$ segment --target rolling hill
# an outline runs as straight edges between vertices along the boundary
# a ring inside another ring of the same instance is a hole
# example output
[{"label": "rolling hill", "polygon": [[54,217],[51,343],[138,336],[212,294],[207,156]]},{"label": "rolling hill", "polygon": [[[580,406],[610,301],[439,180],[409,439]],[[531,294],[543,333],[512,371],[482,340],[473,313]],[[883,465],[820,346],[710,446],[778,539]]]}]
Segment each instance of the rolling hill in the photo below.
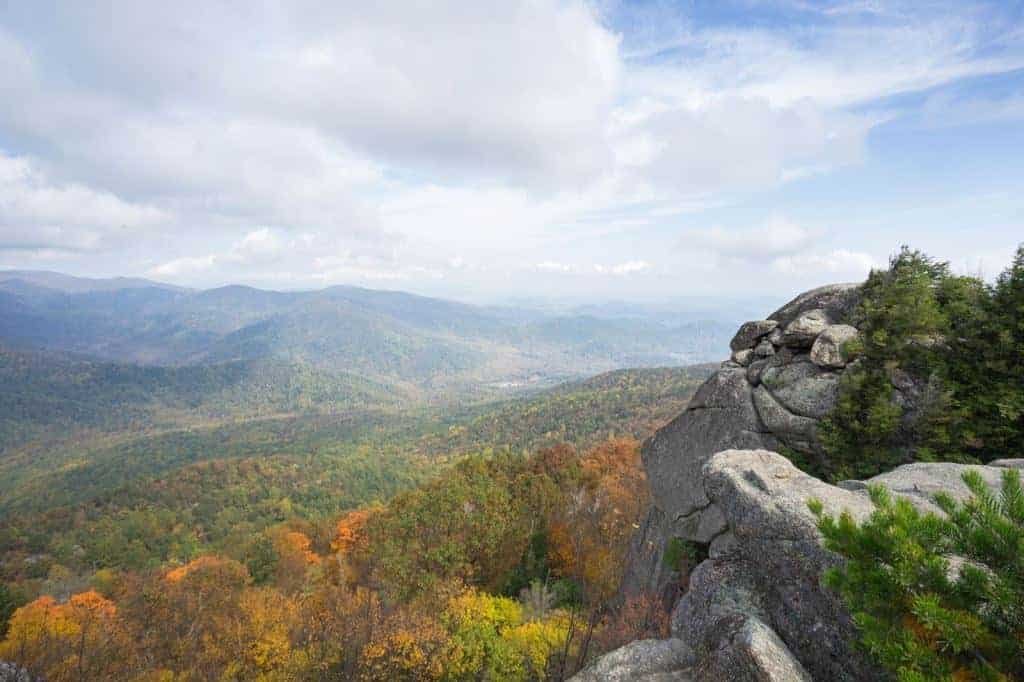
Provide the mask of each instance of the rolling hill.
[{"label": "rolling hill", "polygon": [[129,431],[143,432],[205,423],[232,418],[251,418],[303,411],[336,412],[358,405],[388,406],[400,402],[394,390],[346,373],[327,374],[300,363],[273,360],[235,361],[218,364],[177,367],[146,366],[95,361],[49,353],[0,350],[0,434],[0,454],[34,438],[51,443],[74,436],[80,439],[87,433]]},{"label": "rolling hill", "polygon": [[[344,415],[308,414],[236,421],[213,425],[140,433],[125,433],[64,442],[58,448],[29,444],[0,458],[0,555],[7,558],[2,572],[12,576],[42,571],[52,562],[82,570],[87,566],[139,567],[186,556],[204,548],[228,549],[237,538],[293,517],[316,521],[353,507],[384,499],[438,474],[448,464],[468,454],[486,452],[526,453],[561,442],[584,448],[615,434],[644,438],[682,409],[711,366],[616,371],[543,391],[535,395],[455,410],[434,408],[354,410]],[[24,565],[24,557],[38,557]]]},{"label": "rolling hill", "polygon": [[183,367],[244,363],[296,365],[331,376],[354,375],[387,387],[401,397],[422,401],[460,401],[507,396],[510,391],[542,387],[623,367],[695,364],[721,356],[732,325],[716,320],[696,320],[666,311],[630,317],[475,306],[397,292],[338,286],[316,291],[276,292],[235,285],[197,292],[139,279],[88,280],[50,273],[0,271],[0,346],[13,351],[60,353],[111,363]]}]

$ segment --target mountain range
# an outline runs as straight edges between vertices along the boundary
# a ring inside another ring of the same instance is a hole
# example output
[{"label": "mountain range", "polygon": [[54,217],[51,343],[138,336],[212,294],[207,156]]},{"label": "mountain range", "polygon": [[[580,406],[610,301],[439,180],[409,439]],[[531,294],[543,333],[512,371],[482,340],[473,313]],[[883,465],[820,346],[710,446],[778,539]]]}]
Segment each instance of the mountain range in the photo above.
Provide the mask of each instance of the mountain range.
[{"label": "mountain range", "polygon": [[[201,291],[133,278],[89,279],[38,271],[0,271],[0,348],[7,350],[6,365],[56,363],[50,375],[87,367],[94,373],[98,363],[167,368],[224,367],[222,381],[233,386],[272,375],[277,382],[288,372],[319,376],[321,381],[373,387],[391,399],[416,402],[497,397],[625,367],[678,366],[706,361],[723,355],[733,323],[716,319],[696,319],[685,311],[662,308],[638,309],[627,315],[622,307],[559,309],[471,305],[399,292],[337,286],[314,291],[271,291],[235,285]],[[11,354],[33,353],[32,359],[13,360]],[[108,367],[103,372],[123,375],[132,372]],[[160,381],[152,371],[145,380]]]}]

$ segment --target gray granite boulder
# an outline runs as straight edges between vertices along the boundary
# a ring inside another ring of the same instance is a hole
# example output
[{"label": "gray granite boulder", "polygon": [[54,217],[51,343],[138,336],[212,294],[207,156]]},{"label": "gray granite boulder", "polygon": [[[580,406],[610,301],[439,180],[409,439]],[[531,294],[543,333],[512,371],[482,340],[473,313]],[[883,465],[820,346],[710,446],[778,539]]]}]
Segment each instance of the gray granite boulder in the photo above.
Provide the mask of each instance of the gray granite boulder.
[{"label": "gray granite boulder", "polygon": [[880,484],[897,494],[910,500],[923,511],[941,513],[940,509],[934,504],[933,499],[937,493],[944,492],[958,500],[963,500],[972,495],[962,479],[963,474],[969,470],[977,472],[988,486],[994,489],[1000,489],[1002,472],[999,467],[989,466],[977,466],[943,462],[906,464],[862,482],[864,487]]},{"label": "gray granite boulder", "polygon": [[848,323],[851,314],[860,300],[859,291],[860,285],[855,283],[827,285],[805,292],[772,313],[768,318],[777,322],[780,327],[784,327],[805,312],[817,309],[824,311],[827,317],[835,323]]},{"label": "gray granite boulder", "polygon": [[753,350],[754,357],[765,358],[773,356],[775,353],[775,346],[766,338],[761,341],[758,344]]},{"label": "gray granite boulder", "polygon": [[701,563],[690,575],[690,588],[673,612],[671,621],[672,635],[685,640],[699,652],[704,654],[718,646],[719,634],[716,629],[721,620],[729,618],[768,618],[767,604],[753,574],[742,563],[725,560],[710,559]]},{"label": "gray granite boulder", "polygon": [[656,640],[637,640],[602,656],[571,678],[573,682],[685,682],[702,679],[691,677],[690,670],[694,662],[694,653],[688,644],[678,639]]},{"label": "gray granite boulder", "polygon": [[[707,496],[723,514],[736,547],[722,558],[708,560],[691,575],[690,588],[673,614],[673,635],[685,638],[703,658],[714,658],[715,663],[701,662],[696,670],[735,669],[736,679],[786,680],[790,679],[877,680],[879,672],[853,646],[855,629],[839,598],[820,584],[821,573],[839,560],[821,547],[815,519],[806,505],[810,498],[821,499],[828,513],[837,514],[848,508],[856,518],[865,518],[873,508],[865,493],[838,489],[801,472],[784,457],[767,451],[728,451],[715,455],[705,466],[703,479]],[[753,655],[735,650],[739,641],[761,642],[762,654],[759,666],[750,662]],[[738,661],[762,670],[762,674],[743,673]],[[776,670],[775,676],[763,670]]]},{"label": "gray granite boulder", "polygon": [[670,611],[678,599],[679,593],[680,577],[676,570],[663,560],[669,540],[680,535],[672,519],[656,505],[652,505],[640,524],[640,528],[633,534],[627,554],[620,591],[620,597],[627,598],[639,595],[650,595],[661,603],[666,612]]},{"label": "gray granite boulder", "polygon": [[730,350],[735,351],[753,348],[757,343],[761,339],[770,333],[778,326],[778,322],[774,320],[760,320],[747,322],[742,325],[734,336],[730,343]]},{"label": "gray granite boulder", "polygon": [[[619,677],[589,677],[584,679],[815,680],[874,680],[884,677],[855,645],[856,630],[840,599],[821,585],[821,574],[841,560],[823,548],[807,500],[818,498],[829,515],[847,510],[860,521],[873,511],[867,487],[880,483],[924,510],[938,511],[931,498],[941,490],[961,499],[969,493],[960,476],[968,469],[977,469],[988,485],[996,487],[1006,467],[1024,468],[1024,460],[1004,460],[987,467],[929,463],[906,465],[866,481],[848,481],[832,486],[805,474],[780,455],[766,451],[785,445],[812,457],[823,456],[817,433],[820,420],[833,409],[841,375],[857,364],[842,357],[842,345],[858,332],[848,324],[860,293],[856,285],[833,285],[802,294],[763,321],[745,324],[734,340],[732,358],[700,388],[685,411],[644,444],[643,457],[654,505],[632,541],[624,585],[629,591],[655,593],[672,606],[672,641],[683,641],[693,652],[692,660],[658,671],[639,663],[644,646],[607,660],[603,669]],[[684,577],[664,565],[664,552],[674,537],[704,546],[709,558]],[[910,423],[930,395],[928,383],[895,372],[892,377],[895,396]],[[676,678],[658,678],[651,675],[681,675]]]},{"label": "gray granite boulder", "polygon": [[665,571],[660,558],[672,538],[702,541],[713,520],[702,521],[699,512],[709,504],[700,485],[701,467],[713,453],[729,448],[776,449],[781,445],[818,457],[821,449],[817,439],[817,420],[832,408],[839,373],[827,373],[812,363],[808,353],[812,346],[793,348],[782,346],[783,330],[802,316],[823,316],[831,320],[844,320],[857,301],[858,289],[850,285],[835,285],[804,293],[774,313],[770,319],[744,323],[732,340],[732,357],[700,388],[687,409],[643,445],[643,457],[653,495],[652,511],[631,547],[621,591],[628,596],[641,589],[668,599],[678,581]]},{"label": "gray granite boulder", "polygon": [[36,682],[36,679],[25,669],[13,663],[0,661],[0,682]]},{"label": "gray granite boulder", "polygon": [[754,351],[751,349],[747,349],[743,350],[735,351],[731,354],[731,360],[741,366],[745,367],[749,365],[754,356]]},{"label": "gray granite boulder", "polygon": [[694,678],[708,682],[813,682],[811,677],[774,631],[757,618],[732,618],[720,622],[717,647],[708,653],[693,670]]},{"label": "gray granite boulder", "polygon": [[732,450],[715,454],[704,466],[701,479],[709,509],[720,515],[726,528],[712,540],[710,558],[699,565],[690,576],[689,587],[672,614],[672,635],[692,646],[697,660],[692,670],[697,680],[873,680],[885,677],[856,646],[856,630],[840,598],[821,584],[822,573],[842,560],[822,547],[816,519],[807,506],[810,499],[820,500],[826,513],[835,516],[847,510],[858,522],[867,518],[873,510],[867,487],[879,483],[923,509],[939,512],[931,500],[941,490],[961,500],[970,494],[962,480],[965,471],[976,470],[989,487],[998,488],[1003,470],[999,467],[933,463],[910,464],[865,481],[832,486],[800,471],[787,459],[773,452]]},{"label": "gray granite boulder", "polygon": [[679,519],[676,523],[675,533],[679,536],[700,544],[708,544],[718,535],[726,531],[727,527],[725,519],[720,509],[711,504]]},{"label": "gray granite boulder", "polygon": [[814,309],[802,313],[788,324],[784,328],[781,341],[782,345],[794,348],[807,348],[811,347],[819,335],[831,324],[831,320],[826,312],[822,309]]},{"label": "gray granite boulder", "polygon": [[763,621],[769,617],[768,606],[754,577],[742,563],[710,559],[701,564],[691,576],[691,588],[673,615],[673,634],[691,644],[697,653],[696,679],[726,682],[737,680],[810,680],[805,670],[775,633]]},{"label": "gray granite boulder", "polygon": [[838,385],[838,374],[824,371],[813,362],[794,362],[789,364],[768,367],[760,377],[761,384],[769,390],[774,398],[788,411],[799,416],[820,419],[828,415],[834,407],[837,399]]},{"label": "gray granite boulder", "polygon": [[747,369],[746,376],[748,382],[753,386],[757,386],[760,382],[761,376],[764,369],[768,366],[769,360],[767,357],[751,362]]},{"label": "gray granite boulder", "polygon": [[810,352],[810,360],[820,367],[837,369],[843,367],[848,363],[843,351],[843,345],[855,339],[858,334],[858,330],[850,325],[838,324],[827,327],[815,340]]},{"label": "gray granite boulder", "polygon": [[765,429],[782,442],[801,451],[812,452],[816,451],[816,434],[818,422],[814,419],[793,414],[784,407],[773,396],[763,385],[755,387],[752,395],[756,410]]}]

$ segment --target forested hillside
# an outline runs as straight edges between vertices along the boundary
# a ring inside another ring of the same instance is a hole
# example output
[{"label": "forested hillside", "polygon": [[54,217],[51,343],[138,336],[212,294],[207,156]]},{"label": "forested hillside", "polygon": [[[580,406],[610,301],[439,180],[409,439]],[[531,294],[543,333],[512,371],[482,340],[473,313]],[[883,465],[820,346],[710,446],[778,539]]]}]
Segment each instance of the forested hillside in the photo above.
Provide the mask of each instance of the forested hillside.
[{"label": "forested hillside", "polygon": [[0,272],[0,346],[13,350],[69,353],[105,362],[180,367],[205,365],[296,366],[325,374],[324,382],[353,375],[388,388],[400,399],[458,402],[507,396],[516,390],[540,388],[618,368],[691,364],[716,358],[732,325],[716,319],[695,319],[671,308],[631,317],[513,308],[480,307],[403,293],[346,287],[300,292],[274,292],[235,285],[197,292],[139,280],[87,280],[48,273]]},{"label": "forested hillside", "polygon": [[304,411],[336,412],[356,406],[396,406],[403,397],[394,390],[349,374],[328,374],[304,364],[279,361],[237,361],[220,364],[177,367],[146,366],[90,361],[37,352],[19,352],[0,349],[0,382],[5,388],[0,394],[0,454],[30,439],[41,438],[48,442],[83,432],[113,432],[129,430],[135,433],[221,420],[231,417],[254,417]]},{"label": "forested hillside", "polygon": [[[527,522],[541,512],[525,505],[527,469],[540,465],[535,453],[558,446],[556,467],[582,486],[576,453],[561,443],[573,443],[582,452],[612,436],[641,440],[681,409],[711,367],[691,368],[623,370],[541,392],[536,396],[458,410],[370,408],[331,415],[317,413],[153,430],[152,434],[117,431],[53,443],[36,441],[9,450],[0,461],[0,584],[12,605],[45,593],[61,599],[92,588],[120,605],[146,579],[158,590],[168,566],[195,566],[198,573],[229,571],[235,596],[246,601],[271,594],[286,611],[313,607],[293,600],[297,590],[341,590],[320,597],[338,599],[352,594],[352,576],[343,578],[331,554],[339,516],[353,509],[378,510],[397,494],[426,485],[436,492],[402,499],[441,504],[435,496],[470,472],[490,472],[472,494],[491,501],[498,485],[511,500],[499,515],[504,525],[519,517],[527,527],[487,530],[498,534],[468,559],[451,558],[454,573],[440,580],[453,597],[471,584],[501,589],[512,598],[541,572],[539,560],[519,557],[532,542]],[[372,544],[383,555],[359,555],[366,589],[356,601],[370,598],[381,619],[398,604],[377,593],[380,572],[400,570],[405,578],[390,573],[388,590],[410,590],[399,585],[413,569],[397,569],[403,538],[397,531],[381,528]],[[571,582],[556,597],[541,595],[543,609],[582,603]],[[499,551],[504,558],[484,571],[465,567],[478,551]],[[631,477],[639,474],[635,443],[613,446],[630,454]],[[334,651],[331,666],[355,666],[358,660]],[[355,635],[334,643],[344,648],[369,646]],[[435,528],[441,510],[425,511],[420,522]],[[605,559],[606,583],[617,569],[612,557]],[[569,493],[564,480],[544,495]],[[353,615],[331,614],[340,628]],[[404,524],[404,513],[380,518]],[[494,599],[481,593],[465,593],[475,599]],[[557,562],[573,561],[563,550]],[[570,625],[560,619],[555,634]],[[465,552],[454,539],[451,551]],[[113,662],[130,653],[119,649]],[[453,464],[462,474],[446,473]]]},{"label": "forested hillside", "polygon": [[[215,555],[193,549],[193,558],[132,572],[108,568],[96,557],[92,572],[79,573],[51,563],[38,584],[44,595],[15,610],[0,641],[0,655],[56,679],[367,679],[560,679],[576,670],[592,654],[638,636],[662,634],[665,622],[647,620],[648,608],[639,602],[612,618],[604,606],[616,587],[624,551],[646,496],[636,441],[614,438],[582,453],[564,444],[529,456],[471,456],[420,488],[398,495],[390,503],[353,510],[329,523],[312,523],[293,516]],[[0,587],[0,604],[9,614],[25,588],[23,582],[12,592]]]}]

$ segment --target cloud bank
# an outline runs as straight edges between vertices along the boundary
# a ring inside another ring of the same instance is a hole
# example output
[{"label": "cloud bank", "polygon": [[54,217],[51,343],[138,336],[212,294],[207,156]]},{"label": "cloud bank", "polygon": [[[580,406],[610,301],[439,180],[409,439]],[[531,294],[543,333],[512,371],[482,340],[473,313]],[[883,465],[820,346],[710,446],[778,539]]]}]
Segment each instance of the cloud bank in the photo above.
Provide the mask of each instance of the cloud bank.
[{"label": "cloud bank", "polygon": [[[1020,19],[997,3],[781,2],[754,7],[742,2],[687,6],[549,0],[413,3],[143,3],[112,0],[101,3],[11,3],[0,10],[0,266],[71,268],[83,274],[145,274],[187,284],[208,285],[236,281],[284,287],[393,281],[406,288],[457,296],[549,293],[551,276],[576,293],[638,294],[741,283],[732,267],[774,275],[862,272],[894,246],[888,238],[843,234],[824,214],[790,218],[843,189],[828,180],[872,162],[871,135],[895,120],[913,120],[934,131],[952,106],[960,125],[1021,120],[1020,91],[952,92],[973,78],[1008,78],[1024,66]],[[720,273],[688,255],[711,253]],[[813,187],[811,198],[786,193]]]}]

